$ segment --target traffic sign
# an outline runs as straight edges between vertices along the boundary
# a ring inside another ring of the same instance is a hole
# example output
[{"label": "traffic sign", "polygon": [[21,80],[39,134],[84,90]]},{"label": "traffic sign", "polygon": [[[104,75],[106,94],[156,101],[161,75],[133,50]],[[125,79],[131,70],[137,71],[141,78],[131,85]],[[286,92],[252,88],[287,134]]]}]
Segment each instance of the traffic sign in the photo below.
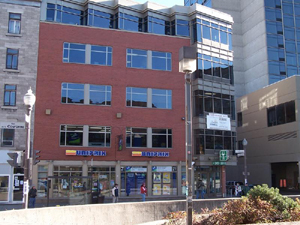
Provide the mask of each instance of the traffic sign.
[{"label": "traffic sign", "polygon": [[228,150],[220,150],[219,156],[219,160],[222,161],[227,161],[229,159],[228,154]]},{"label": "traffic sign", "polygon": [[237,157],[244,157],[244,153],[240,153],[242,154],[237,154]]},{"label": "traffic sign", "polygon": [[[247,172],[248,177],[250,174],[250,172]],[[242,172],[243,175],[245,175],[245,172]]]},{"label": "traffic sign", "polygon": [[244,154],[244,150],[235,150],[236,155],[237,154],[241,153]]}]

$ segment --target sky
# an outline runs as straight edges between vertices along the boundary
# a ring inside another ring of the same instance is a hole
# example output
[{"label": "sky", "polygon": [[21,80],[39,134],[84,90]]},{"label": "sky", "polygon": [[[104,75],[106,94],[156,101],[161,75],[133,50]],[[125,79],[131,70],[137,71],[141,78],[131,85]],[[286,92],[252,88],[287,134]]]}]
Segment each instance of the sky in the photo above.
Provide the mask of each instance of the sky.
[{"label": "sky", "polygon": [[[184,0],[149,0],[149,2],[153,2],[164,6],[171,7],[175,5],[184,5]],[[143,3],[147,2],[147,0],[132,0],[135,2]]]}]

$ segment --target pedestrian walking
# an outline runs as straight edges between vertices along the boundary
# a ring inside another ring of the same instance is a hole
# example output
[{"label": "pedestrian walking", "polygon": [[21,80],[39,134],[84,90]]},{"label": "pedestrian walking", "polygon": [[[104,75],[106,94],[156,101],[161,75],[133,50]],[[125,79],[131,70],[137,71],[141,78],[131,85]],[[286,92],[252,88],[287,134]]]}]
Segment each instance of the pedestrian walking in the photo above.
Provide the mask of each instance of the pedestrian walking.
[{"label": "pedestrian walking", "polygon": [[118,198],[119,194],[118,184],[115,184],[113,188],[112,187],[112,191],[113,203],[117,203],[118,202]]},{"label": "pedestrian walking", "polygon": [[204,199],[205,189],[205,185],[201,179],[199,179],[196,185],[197,188],[196,199],[199,199],[201,193],[201,199]]},{"label": "pedestrian walking", "polygon": [[238,182],[235,188],[235,196],[240,197],[242,196],[242,189],[239,183]]},{"label": "pedestrian walking", "polygon": [[29,206],[27,207],[31,208],[35,208],[35,200],[37,199],[35,199],[37,195],[37,191],[35,186],[31,186],[33,187],[30,189],[28,196],[29,194]]},{"label": "pedestrian walking", "polygon": [[147,191],[147,189],[144,182],[141,186],[141,191],[142,201],[144,202],[146,197]]}]

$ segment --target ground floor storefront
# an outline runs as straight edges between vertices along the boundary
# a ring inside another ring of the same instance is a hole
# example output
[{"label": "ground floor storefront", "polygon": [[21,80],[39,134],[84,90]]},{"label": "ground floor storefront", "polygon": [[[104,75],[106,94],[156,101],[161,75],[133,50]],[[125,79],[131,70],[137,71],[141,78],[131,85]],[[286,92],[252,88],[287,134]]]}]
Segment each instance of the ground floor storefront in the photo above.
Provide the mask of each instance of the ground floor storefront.
[{"label": "ground floor storefront", "polygon": [[[147,196],[162,198],[178,196],[184,196],[186,193],[186,175],[185,162],[166,162],[150,161],[146,162],[126,161],[42,161],[34,167],[34,176],[33,184],[36,184],[38,192],[38,197],[61,198],[65,198],[84,196],[86,192],[91,193],[97,193],[102,196],[111,197],[111,188],[117,183],[119,187],[119,197],[140,197],[140,187],[145,182],[147,189]],[[196,196],[196,187],[197,181],[201,178],[205,185],[205,190],[207,197],[222,197],[221,166],[198,166],[193,168],[192,176],[193,178],[193,192]],[[82,197],[81,201],[85,201]]]}]

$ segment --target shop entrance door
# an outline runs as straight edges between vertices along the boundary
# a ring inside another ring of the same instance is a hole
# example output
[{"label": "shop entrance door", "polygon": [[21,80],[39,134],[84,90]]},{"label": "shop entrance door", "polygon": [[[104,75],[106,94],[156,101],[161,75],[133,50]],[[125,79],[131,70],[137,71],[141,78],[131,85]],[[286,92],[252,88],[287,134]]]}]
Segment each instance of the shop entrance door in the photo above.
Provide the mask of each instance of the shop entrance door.
[{"label": "shop entrance door", "polygon": [[205,196],[209,196],[208,195],[210,192],[209,174],[208,172],[201,172],[200,174],[199,172],[197,178],[195,175],[196,180],[195,178],[195,194],[197,190],[197,189],[196,185],[199,179],[201,179],[205,186]]},{"label": "shop entrance door", "polygon": [[24,175],[16,174],[14,175],[13,176],[13,183],[14,181],[13,188],[13,201],[23,201],[23,189],[24,179]]},{"label": "shop entrance door", "polygon": [[[143,183],[147,184],[146,183],[146,181],[147,173],[133,172],[129,172],[125,173],[122,173],[121,182],[123,187],[122,188],[125,186],[125,190],[126,196],[128,196],[135,197],[140,195],[140,188]],[[124,196],[123,192],[120,194]]]}]

